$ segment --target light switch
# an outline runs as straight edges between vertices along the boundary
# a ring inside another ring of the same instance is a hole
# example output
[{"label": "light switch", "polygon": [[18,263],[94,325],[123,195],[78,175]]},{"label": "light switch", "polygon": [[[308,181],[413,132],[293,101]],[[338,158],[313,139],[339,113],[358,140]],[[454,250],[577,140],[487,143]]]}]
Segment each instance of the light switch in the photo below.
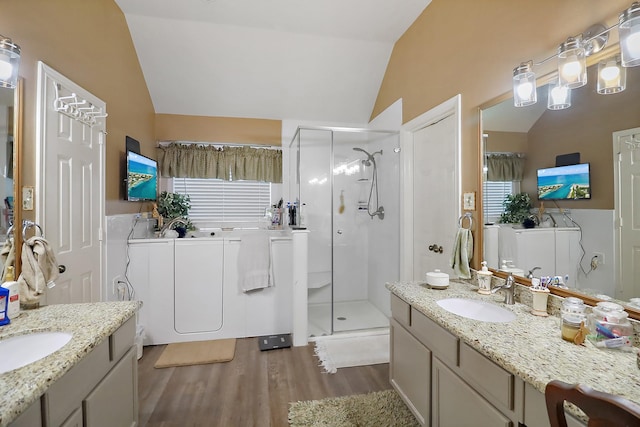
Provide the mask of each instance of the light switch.
[{"label": "light switch", "polygon": [[24,186],[22,189],[22,206],[23,210],[25,210],[29,211],[34,209],[34,187],[30,186]]},{"label": "light switch", "polygon": [[463,209],[466,210],[475,210],[475,192],[465,192],[463,196]]}]

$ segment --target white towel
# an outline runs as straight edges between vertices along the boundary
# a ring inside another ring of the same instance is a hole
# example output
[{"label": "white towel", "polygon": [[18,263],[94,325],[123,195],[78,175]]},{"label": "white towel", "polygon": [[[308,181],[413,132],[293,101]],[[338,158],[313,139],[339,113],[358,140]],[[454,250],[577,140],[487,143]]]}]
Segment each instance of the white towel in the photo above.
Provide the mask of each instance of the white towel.
[{"label": "white towel", "polygon": [[473,256],[473,238],[471,230],[466,228],[459,228],[455,238],[453,251],[451,255],[450,266],[454,269],[454,273],[460,278],[467,279],[471,278],[469,263]]},{"label": "white towel", "polygon": [[39,302],[42,295],[48,287],[56,286],[54,282],[58,276],[58,267],[55,255],[52,250],[48,241],[41,237],[33,236],[23,243],[21,259],[22,261],[22,272],[18,279],[19,285],[21,303],[30,304],[34,304]]},{"label": "white towel", "polygon": [[272,273],[271,250],[270,238],[268,233],[262,232],[246,234],[242,236],[240,246],[238,257],[238,284],[240,292],[248,292],[254,290],[266,288],[274,285]]}]

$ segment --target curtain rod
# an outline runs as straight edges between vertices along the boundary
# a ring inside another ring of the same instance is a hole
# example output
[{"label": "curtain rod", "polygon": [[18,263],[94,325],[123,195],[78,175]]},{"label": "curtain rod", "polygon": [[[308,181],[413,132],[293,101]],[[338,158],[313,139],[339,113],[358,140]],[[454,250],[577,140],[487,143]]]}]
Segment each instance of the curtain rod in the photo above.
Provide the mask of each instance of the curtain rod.
[{"label": "curtain rod", "polygon": [[276,149],[282,149],[282,146],[266,145],[239,144],[233,144],[213,142],[207,142],[185,141],[158,141],[157,147],[170,145],[170,144],[174,143],[186,145],[209,145],[219,147],[225,147],[223,146],[232,147],[248,147],[253,148]]}]

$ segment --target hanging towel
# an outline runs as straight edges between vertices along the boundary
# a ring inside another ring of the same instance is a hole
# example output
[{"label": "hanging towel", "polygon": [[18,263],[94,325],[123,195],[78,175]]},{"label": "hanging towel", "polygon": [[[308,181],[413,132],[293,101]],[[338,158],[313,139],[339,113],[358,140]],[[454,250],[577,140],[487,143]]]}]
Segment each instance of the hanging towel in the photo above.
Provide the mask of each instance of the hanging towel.
[{"label": "hanging towel", "polygon": [[473,256],[473,238],[471,230],[466,228],[461,227],[458,230],[455,238],[453,251],[451,255],[450,266],[454,269],[454,273],[460,278],[467,279],[471,278],[469,263]]},{"label": "hanging towel", "polygon": [[13,243],[13,238],[8,238],[5,242],[3,246],[0,250],[0,268],[2,269],[0,275],[2,283],[5,281],[5,273],[8,266],[15,266],[15,249]]},{"label": "hanging towel", "polygon": [[58,267],[56,258],[48,242],[43,237],[35,236],[30,238],[23,243],[21,259],[22,261],[22,270],[19,278],[18,278],[21,303],[28,304],[40,303],[40,299],[46,288],[55,286],[54,282],[58,276]]},{"label": "hanging towel", "polygon": [[274,286],[273,275],[272,277],[271,247],[269,234],[265,232],[260,232],[256,233],[250,233],[242,236],[240,246],[238,257],[238,284],[240,292],[247,292]]}]

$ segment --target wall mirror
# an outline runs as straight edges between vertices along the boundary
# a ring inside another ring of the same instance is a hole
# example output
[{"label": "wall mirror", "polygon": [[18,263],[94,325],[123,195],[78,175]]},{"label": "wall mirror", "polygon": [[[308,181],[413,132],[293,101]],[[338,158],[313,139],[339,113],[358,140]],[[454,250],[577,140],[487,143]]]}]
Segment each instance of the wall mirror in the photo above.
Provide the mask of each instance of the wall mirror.
[{"label": "wall mirror", "polygon": [[[623,289],[618,281],[619,251],[616,247],[614,150],[613,133],[640,127],[640,67],[627,68],[626,89],[619,93],[607,95],[598,94],[596,90],[598,61],[617,54],[609,50],[590,60],[587,85],[571,91],[571,107],[554,111],[547,108],[549,83],[557,80],[557,72],[538,79],[537,103],[527,107],[514,108],[512,96],[505,95],[481,107],[481,171],[483,184],[481,189],[483,228],[482,232],[484,258],[494,271],[505,270],[520,276],[521,283],[530,283],[526,278],[532,269],[534,276],[557,275],[566,279],[568,289],[560,288],[555,292],[563,296],[575,295],[591,303],[612,298],[622,303],[637,317],[640,311],[633,298],[640,298],[638,283]],[[579,152],[579,163],[589,164],[590,198],[581,200],[541,200],[538,196],[538,170],[556,166],[556,157]],[[523,192],[530,194],[533,213],[540,224],[530,230],[524,230],[523,224],[499,224],[499,214],[505,194]],[[509,181],[510,172],[498,181],[494,173],[490,181],[488,175],[489,162],[495,169],[498,158],[503,158],[497,164],[521,171],[521,179]],[[639,148],[633,156],[640,158]],[[629,173],[621,179],[632,177]],[[593,268],[594,255],[597,265]]]},{"label": "wall mirror", "polygon": [[[22,88],[22,81],[19,79],[16,89],[0,88],[0,243],[0,247],[5,247],[7,240],[11,238],[15,252],[15,259],[13,263],[17,277],[20,272],[20,251],[22,242],[21,227],[22,218],[21,213],[21,198],[19,192],[21,185],[21,148],[22,114],[21,106]],[[9,257],[5,254],[2,259],[3,262]],[[16,227],[10,226],[17,223]]]}]

